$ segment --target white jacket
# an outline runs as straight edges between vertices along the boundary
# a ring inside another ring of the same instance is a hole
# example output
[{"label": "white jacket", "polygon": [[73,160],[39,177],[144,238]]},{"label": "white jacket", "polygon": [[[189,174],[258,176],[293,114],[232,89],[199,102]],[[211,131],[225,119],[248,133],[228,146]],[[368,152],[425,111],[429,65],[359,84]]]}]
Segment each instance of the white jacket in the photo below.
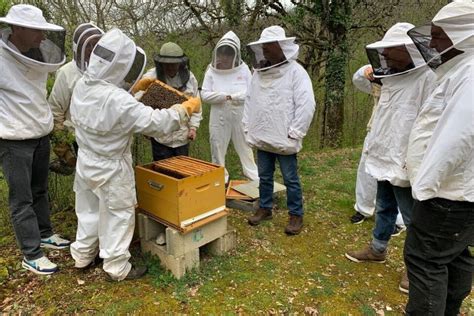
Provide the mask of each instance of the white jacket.
[{"label": "white jacket", "polygon": [[356,71],[352,77],[352,81],[355,87],[359,90],[373,96],[374,104],[372,110],[371,115],[367,124],[367,132],[370,132],[373,122],[374,116],[377,111],[379,101],[381,92],[381,85],[377,83],[373,83],[366,78],[364,73],[367,68],[372,66],[369,64],[363,66]]},{"label": "white jacket", "polygon": [[0,139],[17,140],[34,139],[42,137],[50,133],[53,128],[53,119],[49,104],[46,98],[47,94],[46,85],[48,72],[55,71],[61,64],[55,65],[37,62],[22,55],[8,39],[11,32],[8,28],[1,31],[0,50]]},{"label": "white jacket", "polygon": [[[189,143],[188,134],[190,128],[198,129],[200,125],[200,121],[202,120],[202,109],[197,113],[193,113],[190,118],[189,122],[186,124],[182,124],[178,130],[174,132],[155,138],[157,142],[166,146],[174,148],[179,147],[185,145]],[[182,92],[190,96],[197,97],[199,93],[198,88],[198,82],[193,73],[191,71],[190,74],[189,81],[187,82],[185,90]],[[151,68],[142,76],[145,78],[157,79],[156,70],[155,68]],[[172,78],[169,79],[171,80],[167,80],[167,84],[173,86]]]},{"label": "white jacket", "polygon": [[405,74],[381,79],[383,83],[380,98],[369,135],[366,152],[367,156],[366,167],[366,172],[379,181],[388,181],[393,185],[401,187],[409,187],[410,185],[406,169],[406,157],[409,135],[417,115],[422,105],[433,89],[435,75],[429,68],[425,66]]},{"label": "white jacket", "polygon": [[[71,118],[75,127],[76,137],[79,149],[76,174],[87,181],[88,187],[97,188],[111,180],[116,181],[117,190],[130,187],[130,183],[134,183],[134,176],[130,148],[133,143],[133,133],[140,133],[153,137],[159,137],[178,129],[180,121],[187,119],[187,114],[181,106],[163,110],[155,110],[140,103],[130,94],[122,88],[118,87],[121,78],[125,77],[130,61],[134,59],[136,47],[133,42],[117,29],[113,29],[105,34],[97,45],[114,54],[114,58],[108,64],[92,53],[87,71],[77,83],[73,92],[71,103]],[[133,206],[135,202],[135,192],[124,192],[120,191],[113,193],[121,197],[118,202],[128,204],[121,207]]]},{"label": "white jacket", "polygon": [[316,105],[311,80],[304,68],[293,59],[278,67],[271,68],[265,71],[254,71],[245,102],[243,121],[246,140],[251,146],[262,150],[279,154],[289,155],[299,152],[302,148],[302,142],[312,121]]},{"label": "white jacket", "polygon": [[412,191],[414,198],[421,201],[437,197],[458,201],[467,201],[474,202],[474,82],[474,52],[471,50],[455,57],[436,69],[438,77],[436,89],[425,103],[412,131],[410,137],[407,164],[408,170],[412,183]]},{"label": "white jacket", "polygon": [[54,124],[56,128],[61,128],[63,125],[73,129],[73,125],[71,121],[70,108],[70,103],[73,90],[77,81],[83,76],[77,67],[74,60],[61,67],[56,73],[56,77],[54,85],[48,99],[53,114]]}]

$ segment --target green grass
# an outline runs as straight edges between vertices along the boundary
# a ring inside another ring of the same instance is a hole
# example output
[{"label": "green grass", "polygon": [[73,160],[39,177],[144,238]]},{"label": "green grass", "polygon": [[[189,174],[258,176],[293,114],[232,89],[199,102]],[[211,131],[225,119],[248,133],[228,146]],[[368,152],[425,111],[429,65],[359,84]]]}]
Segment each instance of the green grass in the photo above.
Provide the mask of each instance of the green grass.
[{"label": "green grass", "polygon": [[[403,268],[402,259],[402,248],[403,236],[392,239],[387,264],[355,264],[344,258],[344,251],[365,246],[370,239],[373,221],[369,220],[359,225],[351,225],[348,219],[352,212],[354,180],[360,148],[331,151],[315,152],[304,152],[299,157],[305,201],[305,224],[302,234],[288,238],[283,232],[287,219],[284,195],[278,197],[278,206],[273,220],[257,227],[250,227],[246,222],[247,212],[232,210],[229,216],[229,224],[237,230],[237,248],[227,255],[216,258],[203,253],[200,269],[187,273],[184,278],[177,280],[159,264],[159,259],[147,254],[141,254],[136,244],[131,247],[134,261],[147,264],[150,271],[144,279],[113,284],[105,281],[103,273],[99,268],[84,274],[74,270],[72,260],[67,252],[50,251],[49,256],[61,267],[61,273],[48,277],[38,277],[22,270],[19,264],[21,256],[15,245],[10,231],[0,227],[0,236],[10,241],[0,243],[0,263],[7,268],[8,277],[0,279],[0,303],[6,301],[0,308],[11,313],[32,313],[65,314],[79,313],[126,314],[139,312],[143,314],[164,313],[209,314],[304,313],[305,309],[314,309],[325,315],[373,315],[379,310],[395,315],[401,314],[407,297],[398,291],[398,283]],[[72,211],[54,212],[53,221],[60,232],[69,237],[74,238],[76,217]],[[472,313],[474,306],[472,296],[465,301],[463,309],[464,313]]]}]

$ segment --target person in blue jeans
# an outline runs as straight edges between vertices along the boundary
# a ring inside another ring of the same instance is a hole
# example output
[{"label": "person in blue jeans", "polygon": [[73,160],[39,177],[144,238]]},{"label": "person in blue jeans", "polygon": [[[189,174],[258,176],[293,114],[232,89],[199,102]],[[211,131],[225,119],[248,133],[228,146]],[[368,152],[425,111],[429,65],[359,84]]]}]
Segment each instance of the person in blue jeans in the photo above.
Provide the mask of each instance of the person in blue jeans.
[{"label": "person in blue jeans", "polygon": [[289,210],[289,222],[285,229],[285,233],[292,235],[300,234],[303,224],[303,205],[301,185],[297,170],[297,153],[302,149],[302,141],[311,123],[316,106],[310,77],[301,65],[296,62],[299,46],[294,43],[295,37],[286,37],[284,29],[278,26],[272,26],[263,30],[259,40],[248,45],[249,52],[253,59],[254,72],[248,90],[244,107],[243,123],[246,140],[252,147],[257,149],[260,203],[257,212],[247,220],[254,227],[264,220],[272,219],[273,197],[273,183],[276,160],[278,160],[285,184],[287,188],[287,206]]},{"label": "person in blue jeans", "polygon": [[[369,245],[360,250],[346,251],[345,256],[353,262],[375,262],[382,263],[386,261],[388,243],[395,228],[398,207],[402,215],[405,225],[409,228],[413,203],[410,184],[405,164],[408,145],[408,137],[420,108],[434,87],[434,75],[416,49],[414,43],[406,33],[414,25],[407,23],[397,23],[388,30],[382,40],[367,46],[366,51],[374,72],[374,77],[381,78],[382,86],[380,98],[367,141],[367,145],[364,150],[367,155],[366,162],[366,172],[377,180],[376,209],[376,218],[372,241]],[[408,293],[408,280],[405,272],[398,288],[403,292]]]}]

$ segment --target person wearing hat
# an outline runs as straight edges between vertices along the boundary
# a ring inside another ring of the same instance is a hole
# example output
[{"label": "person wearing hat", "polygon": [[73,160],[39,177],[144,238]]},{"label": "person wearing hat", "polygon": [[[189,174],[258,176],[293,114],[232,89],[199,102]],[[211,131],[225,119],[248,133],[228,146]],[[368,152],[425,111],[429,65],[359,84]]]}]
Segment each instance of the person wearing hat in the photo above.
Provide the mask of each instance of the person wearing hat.
[{"label": "person wearing hat", "polygon": [[200,111],[200,99],[193,97],[168,109],[153,109],[137,101],[130,93],[134,85],[142,75],[146,62],[146,56],[143,50],[118,29],[114,28],[102,36],[92,52],[89,64],[83,76],[77,81],[71,100],[71,117],[79,147],[74,184],[76,199],[75,209],[78,220],[78,225],[75,242],[71,246],[71,254],[75,261],[75,268],[84,269],[94,264],[97,254],[103,259],[103,268],[109,280],[119,281],[139,278],[146,273],[146,267],[134,266],[129,262],[130,256],[129,247],[134,233],[136,197],[135,181],[131,149],[134,134],[139,133],[152,137],[159,137],[177,130],[181,123],[185,123],[193,113]]},{"label": "person wearing hat", "polygon": [[[232,140],[235,149],[240,159],[244,175],[252,180],[258,180],[258,171],[254,159],[252,150],[245,140],[245,136],[243,131],[242,120],[245,98],[248,84],[251,78],[251,73],[246,63],[242,61],[240,53],[240,40],[234,32],[228,31],[218,42],[213,53],[212,63],[207,68],[204,79],[201,94],[203,101],[211,104],[209,127],[212,162],[220,165],[225,166],[225,158],[230,140]],[[225,182],[228,183],[229,175],[227,169],[225,169]]]},{"label": "person wearing hat", "polygon": [[243,123],[246,140],[251,146],[257,149],[257,161],[259,180],[259,208],[254,215],[248,218],[248,223],[253,226],[258,225],[264,220],[272,219],[274,174],[276,161],[278,160],[287,191],[287,206],[289,210],[289,221],[284,232],[289,235],[299,234],[303,226],[303,202],[301,186],[297,170],[297,154],[302,148],[302,141],[308,130],[312,120],[316,106],[311,79],[306,71],[296,60],[298,56],[299,46],[294,41],[295,37],[286,37],[284,29],[279,26],[271,26],[263,30],[259,40],[248,44],[248,50],[253,62],[254,72],[248,89],[244,107]]},{"label": "person wearing hat", "polygon": [[66,175],[74,173],[77,151],[77,144],[74,137],[74,129],[70,117],[70,102],[73,90],[76,83],[82,76],[87,67],[92,50],[104,32],[99,28],[91,23],[85,23],[78,26],[73,33],[73,60],[61,67],[56,73],[56,79],[48,99],[52,111],[54,122],[54,127],[51,136],[53,151],[58,158],[50,164],[50,170],[57,173]]},{"label": "person wearing hat", "polygon": [[46,99],[46,85],[48,73],[56,70],[65,62],[64,45],[65,30],[61,27],[47,22],[44,18],[41,10],[31,5],[19,4],[11,7],[6,17],[1,17],[0,22],[8,24],[9,28],[1,30],[0,51],[0,68],[2,72],[0,80],[0,158],[5,178],[9,187],[9,206],[14,230],[17,242],[23,254],[22,267],[39,274],[52,274],[59,268],[47,258],[41,248],[43,247],[59,249],[67,248],[70,242],[53,233],[50,217],[50,209],[48,199],[48,171],[50,151],[49,134],[53,128],[53,119],[49,105]]},{"label": "person wearing hat", "polygon": [[[157,79],[190,96],[194,97],[198,97],[198,83],[194,75],[189,69],[189,60],[180,46],[172,42],[167,42],[161,46],[159,54],[154,58],[155,66],[146,72],[134,90],[135,94],[144,89],[139,87],[147,87],[150,82]],[[202,119],[202,110],[197,113],[193,113],[188,123],[181,126],[179,130],[162,136],[151,139],[153,160],[159,160],[181,155],[189,156],[189,142],[196,139],[196,133]]]},{"label": "person wearing hat", "polygon": [[474,244],[474,66],[474,2],[465,0],[451,3],[443,7],[428,24],[414,28],[408,32],[429,65],[435,72],[437,79],[437,86],[425,103],[415,122],[409,138],[407,160],[407,167],[412,187],[412,193],[415,200],[411,224],[406,237],[404,256],[410,282],[410,289],[406,311],[407,315],[459,315],[462,302],[471,293],[474,268],[474,254],[471,249]]},{"label": "person wearing hat", "polygon": [[[372,241],[368,246],[360,250],[346,251],[345,256],[353,262],[373,262],[382,263],[386,261],[388,243],[395,228],[397,215],[400,210],[405,224],[409,230],[413,200],[405,162],[408,144],[408,137],[416,117],[423,103],[434,88],[434,74],[426,65],[425,61],[416,49],[413,42],[405,33],[414,26],[408,23],[397,23],[386,32],[382,40],[366,46],[366,52],[373,69],[374,78],[380,78],[382,83],[381,95],[373,121],[367,145],[364,149],[367,155],[365,166],[367,173],[377,180],[376,207],[376,216]],[[408,293],[408,280],[404,272],[399,288],[403,292]]]},{"label": "person wearing hat", "polygon": [[[367,125],[367,134],[365,138],[362,152],[357,171],[356,184],[356,202],[354,206],[355,213],[350,219],[352,224],[360,224],[367,218],[373,216],[375,209],[375,205],[377,186],[377,180],[368,174],[365,169],[366,160],[367,156],[366,151],[368,141],[370,138],[369,134],[372,126],[374,114],[376,113],[380,96],[382,84],[379,78],[374,78],[372,66],[370,64],[360,67],[354,74],[352,80],[355,87],[359,90],[373,96],[374,104],[371,116]],[[396,223],[396,227],[392,236],[397,236],[406,230],[401,213],[398,212]]]}]

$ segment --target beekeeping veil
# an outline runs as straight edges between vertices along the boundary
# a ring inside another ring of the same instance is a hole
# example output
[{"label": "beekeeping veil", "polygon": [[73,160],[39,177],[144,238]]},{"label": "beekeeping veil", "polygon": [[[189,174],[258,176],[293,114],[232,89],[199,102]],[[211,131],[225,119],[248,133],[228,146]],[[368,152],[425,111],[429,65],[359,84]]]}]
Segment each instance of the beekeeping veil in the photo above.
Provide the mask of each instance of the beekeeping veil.
[{"label": "beekeeping veil", "polygon": [[241,65],[242,63],[240,51],[240,41],[236,34],[232,31],[229,31],[219,40],[213,52],[211,67],[215,70],[220,71],[230,70],[235,68]]},{"label": "beekeeping veil", "polygon": [[100,28],[91,23],[85,23],[78,26],[74,32],[73,37],[73,57],[76,65],[82,74],[86,70],[92,50],[98,41],[104,33]]},{"label": "beekeeping veil", "polygon": [[87,66],[86,74],[91,78],[100,79],[111,83],[130,92],[133,86],[142,75],[146,62],[146,56],[144,51],[139,47],[129,38],[118,29],[114,28],[104,34],[95,47],[91,55],[88,68]]},{"label": "beekeeping veil", "polygon": [[188,57],[184,53],[181,47],[175,43],[167,42],[160,47],[160,53],[154,57],[155,69],[156,69],[157,79],[163,82],[167,82],[163,64],[178,64],[178,71],[173,81],[178,83],[173,85],[173,87],[181,91],[185,89],[188,82],[190,78],[189,61]]},{"label": "beekeeping veil", "polygon": [[366,53],[374,72],[374,77],[381,78],[399,75],[412,71],[427,64],[417,49],[411,38],[407,35],[407,31],[414,27],[411,23],[397,23],[390,28],[385,34],[381,41],[370,44],[366,46]]},{"label": "beekeeping veil", "polygon": [[284,29],[279,26],[270,26],[262,31],[261,35],[258,41],[253,42],[247,45],[248,52],[251,57],[253,68],[257,71],[263,71],[283,64],[292,59],[296,59],[299,51],[299,46],[294,42],[296,37],[286,37]]},{"label": "beekeeping veil", "polygon": [[23,27],[29,29],[41,30],[43,33],[43,39],[38,47],[33,47],[26,52],[22,52],[9,41],[12,31],[9,27],[1,31],[1,38],[0,45],[4,48],[11,52],[13,56],[27,65],[33,67],[39,71],[52,72],[59,68],[65,61],[64,42],[65,44],[65,30],[60,26],[50,23],[46,21],[41,10],[34,6],[25,4],[19,4],[11,7],[9,11],[5,17],[0,17],[0,23],[5,23],[11,26]]},{"label": "beekeeping veil", "polygon": [[431,23],[417,27],[409,31],[408,35],[412,38],[418,49],[429,66],[435,69],[442,64],[454,56],[468,50],[474,51],[474,2],[471,0],[458,0],[445,6],[436,14]]}]

